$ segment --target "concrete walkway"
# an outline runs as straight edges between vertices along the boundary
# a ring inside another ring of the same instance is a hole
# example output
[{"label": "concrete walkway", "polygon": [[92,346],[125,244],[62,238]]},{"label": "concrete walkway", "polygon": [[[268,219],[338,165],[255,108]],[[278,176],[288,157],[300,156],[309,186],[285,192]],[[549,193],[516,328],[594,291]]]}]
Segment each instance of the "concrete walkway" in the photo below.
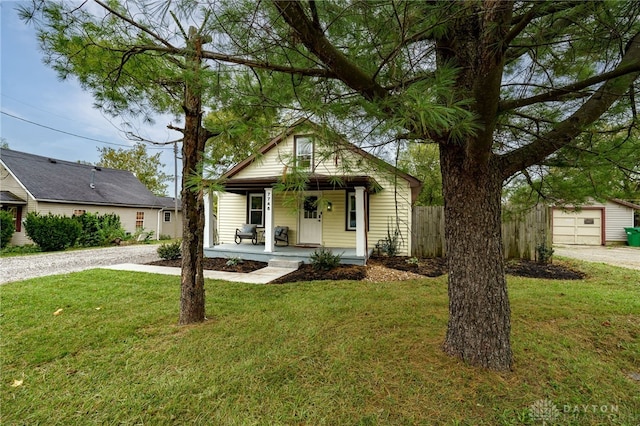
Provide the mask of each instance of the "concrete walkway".
[{"label": "concrete walkway", "polygon": [[589,246],[567,245],[554,246],[554,255],[586,261],[602,263],[633,269],[640,270],[640,247],[618,246]]},{"label": "concrete walkway", "polygon": [[[269,266],[249,273],[239,273],[220,271],[204,270],[204,277],[208,279],[212,279],[255,284],[265,284],[290,273],[298,268],[289,268]],[[103,267],[105,269],[151,273],[181,276],[181,268],[136,264],[128,264],[122,264]]]},{"label": "concrete walkway", "polygon": [[[0,285],[12,282],[52,275],[76,272],[96,268],[134,271],[152,273],[175,275],[179,276],[181,272],[180,268],[153,266],[145,264],[159,259],[157,252],[158,245],[145,245],[140,245],[78,250],[22,256],[8,257],[0,259]],[[295,270],[298,266],[289,262],[277,262],[268,267],[249,273],[235,273],[219,271],[204,271],[205,278],[247,283],[263,284],[270,282]]]}]

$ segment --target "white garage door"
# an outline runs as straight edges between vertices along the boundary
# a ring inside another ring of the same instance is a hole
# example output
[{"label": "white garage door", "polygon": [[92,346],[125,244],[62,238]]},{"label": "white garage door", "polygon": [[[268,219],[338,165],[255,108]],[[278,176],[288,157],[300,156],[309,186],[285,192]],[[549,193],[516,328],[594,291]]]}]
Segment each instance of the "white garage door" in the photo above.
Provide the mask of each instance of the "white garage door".
[{"label": "white garage door", "polygon": [[553,242],[560,244],[602,245],[602,210],[583,210],[578,212],[574,211],[565,211],[553,209]]}]

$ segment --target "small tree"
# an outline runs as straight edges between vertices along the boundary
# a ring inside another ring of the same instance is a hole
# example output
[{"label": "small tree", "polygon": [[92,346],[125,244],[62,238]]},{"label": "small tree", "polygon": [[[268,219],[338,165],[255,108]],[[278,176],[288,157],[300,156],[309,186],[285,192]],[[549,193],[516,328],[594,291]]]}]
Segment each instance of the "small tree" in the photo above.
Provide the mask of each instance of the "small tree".
[{"label": "small tree", "polygon": [[15,231],[15,227],[14,220],[13,216],[8,211],[2,210],[0,213],[0,248],[6,247],[13,235]]}]

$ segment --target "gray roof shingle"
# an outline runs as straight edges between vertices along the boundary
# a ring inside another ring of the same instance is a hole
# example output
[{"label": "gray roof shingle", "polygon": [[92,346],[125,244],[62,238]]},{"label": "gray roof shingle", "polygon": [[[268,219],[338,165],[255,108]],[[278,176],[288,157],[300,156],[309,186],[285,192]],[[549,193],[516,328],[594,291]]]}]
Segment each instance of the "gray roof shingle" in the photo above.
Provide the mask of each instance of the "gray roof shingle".
[{"label": "gray roof shingle", "polygon": [[26,201],[20,198],[14,194],[9,191],[5,191],[4,190],[0,191],[0,203],[13,204],[26,204]]},{"label": "gray roof shingle", "polygon": [[[0,148],[0,160],[16,177],[37,200],[44,201],[75,202],[85,204],[140,207],[151,207],[160,208],[161,204],[156,196],[150,191],[129,171],[106,168],[54,159],[7,149]],[[94,188],[90,187],[93,181]]]}]

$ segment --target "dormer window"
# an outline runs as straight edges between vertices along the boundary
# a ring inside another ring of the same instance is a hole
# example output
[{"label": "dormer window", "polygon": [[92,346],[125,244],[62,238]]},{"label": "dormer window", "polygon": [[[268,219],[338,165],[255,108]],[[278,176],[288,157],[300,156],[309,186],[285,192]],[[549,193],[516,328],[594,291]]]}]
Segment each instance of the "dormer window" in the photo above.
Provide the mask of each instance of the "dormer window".
[{"label": "dormer window", "polygon": [[296,136],[295,139],[296,167],[301,170],[308,171],[313,171],[313,160],[314,148],[313,139],[309,136]]}]

